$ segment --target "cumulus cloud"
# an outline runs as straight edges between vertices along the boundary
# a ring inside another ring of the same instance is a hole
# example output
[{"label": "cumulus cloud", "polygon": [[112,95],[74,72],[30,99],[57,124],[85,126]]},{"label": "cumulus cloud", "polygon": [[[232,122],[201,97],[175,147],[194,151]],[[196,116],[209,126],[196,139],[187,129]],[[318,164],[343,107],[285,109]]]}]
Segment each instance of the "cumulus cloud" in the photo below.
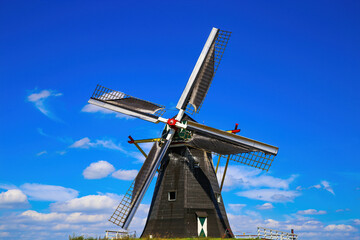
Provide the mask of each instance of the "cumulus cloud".
[{"label": "cumulus cloud", "polygon": [[354,238],[354,232],[358,230],[350,225],[341,224],[337,225],[327,225],[320,221],[313,219],[310,217],[292,217],[288,216],[285,220],[281,221],[273,219],[264,219],[260,216],[257,216],[253,214],[249,215],[249,214],[236,215],[229,213],[228,218],[234,234],[243,234],[245,231],[249,234],[256,234],[256,227],[258,226],[282,231],[289,232],[294,228],[295,234],[298,234],[299,238],[306,240],[311,240],[315,239],[320,240],[327,240],[350,239],[357,239],[356,237]]},{"label": "cumulus cloud", "polygon": [[21,190],[17,189],[10,189],[6,191],[1,193],[0,194],[0,209],[3,208],[22,208],[28,206],[28,202],[27,197]]},{"label": "cumulus cloud", "polygon": [[[108,194],[91,195],[66,201],[66,204],[60,206],[51,203],[50,212],[44,212],[31,210],[20,213],[5,213],[0,219],[0,233],[5,232],[10,234],[0,235],[0,237],[11,236],[11,239],[22,239],[26,240],[39,239],[67,239],[71,233],[74,233],[88,237],[103,237],[105,234],[104,230],[119,230],[119,227],[107,221],[113,210],[112,201],[115,202],[121,197],[115,194],[107,193]],[[129,229],[136,230],[139,235],[145,224],[149,208],[149,204],[140,204],[131,224]],[[65,209],[68,211],[57,211],[57,208]]]},{"label": "cumulus cloud", "polygon": [[264,203],[264,204],[256,206],[256,208],[260,210],[265,210],[272,209],[275,207],[270,203]]},{"label": "cumulus cloud", "polygon": [[78,196],[78,191],[75,190],[70,188],[66,188],[61,186],[50,185],[46,185],[33,183],[27,183],[20,186],[20,188],[26,195],[30,197],[30,200],[47,201],[65,201],[73,198]]},{"label": "cumulus cloud", "polygon": [[[36,222],[60,222],[62,221],[68,223],[84,223],[106,221],[107,217],[107,215],[103,214],[85,214],[78,212],[73,213],[69,214],[53,212],[54,213],[41,213],[33,210],[29,210],[27,211],[22,213],[21,216],[24,217],[29,220]],[[54,227],[55,230],[64,229],[64,226],[68,225],[66,224],[56,224]]]},{"label": "cumulus cloud", "polygon": [[33,210],[29,210],[22,213],[21,216],[24,216],[31,219],[31,220],[39,222],[46,221],[46,222],[50,221],[54,221],[59,220],[65,217],[65,214],[53,213],[48,213],[46,214],[37,212]]},{"label": "cumulus cloud", "polygon": [[105,212],[109,213],[113,211],[120,201],[120,196],[112,194],[112,195],[109,194],[105,195],[88,195],[83,197],[77,198],[72,199],[64,202],[60,202],[54,203],[49,206],[52,211],[63,212]]},{"label": "cumulus cloud", "polygon": [[35,93],[33,93],[27,96],[27,100],[30,102],[32,102],[37,109],[46,116],[53,120],[60,120],[51,112],[50,112],[46,104],[46,100],[50,97],[55,97],[62,96],[62,93],[58,93],[52,90],[42,90],[42,91]]},{"label": "cumulus cloud", "polygon": [[112,177],[122,180],[134,180],[138,173],[138,171],[136,170],[125,170],[119,169],[121,170],[118,170],[113,173],[112,172]]},{"label": "cumulus cloud", "polygon": [[320,211],[313,209],[309,209],[305,210],[301,210],[297,212],[297,214],[304,215],[322,215],[327,214],[327,212],[322,210],[318,210]]},{"label": "cumulus cloud", "polygon": [[332,224],[325,227],[326,232],[327,231],[334,231],[349,232],[353,232],[357,231],[357,229],[350,225],[341,224],[335,225],[337,224]]},{"label": "cumulus cloud", "polygon": [[[240,166],[231,166],[231,164],[228,168],[224,184],[225,190],[229,190],[236,187],[248,188],[255,187],[263,187],[274,188],[287,189],[289,188],[289,184],[293,182],[297,175],[291,175],[288,179],[283,179],[270,176],[258,169],[254,169],[246,167]],[[219,181],[221,181],[223,170],[224,172],[224,167],[219,167],[217,175]]]},{"label": "cumulus cloud", "polygon": [[295,197],[299,196],[299,193],[295,191],[288,190],[272,189],[257,189],[253,190],[243,191],[237,193],[238,196],[246,197],[252,199],[265,201],[270,202],[291,202],[293,201]]},{"label": "cumulus cloud", "polygon": [[96,162],[92,163],[83,171],[83,175],[85,179],[100,179],[106,177],[110,174],[115,171],[115,169],[113,165],[106,161],[101,160],[101,161]]},{"label": "cumulus cloud", "polygon": [[96,140],[93,142],[87,137],[85,137],[75,142],[71,145],[68,147],[73,148],[81,148],[85,149],[94,148],[100,147],[108,149],[116,150],[124,152],[127,152],[119,145],[121,144],[116,144],[111,140]]},{"label": "cumulus cloud", "polygon": [[123,119],[134,119],[133,117],[120,113],[118,113],[114,111],[109,110],[105,108],[100,107],[92,104],[87,104],[82,108],[81,112],[93,113],[110,114],[115,114],[115,117]]}]

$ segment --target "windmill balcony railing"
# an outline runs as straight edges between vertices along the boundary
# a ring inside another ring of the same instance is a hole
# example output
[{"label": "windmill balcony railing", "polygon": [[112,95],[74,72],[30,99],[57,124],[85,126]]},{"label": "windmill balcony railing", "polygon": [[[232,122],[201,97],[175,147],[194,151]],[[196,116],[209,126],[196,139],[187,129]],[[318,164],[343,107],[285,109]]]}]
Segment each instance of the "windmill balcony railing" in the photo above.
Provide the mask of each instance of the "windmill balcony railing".
[{"label": "windmill balcony railing", "polygon": [[298,236],[297,234],[280,231],[262,227],[258,227],[257,230],[257,237],[260,239],[264,239],[269,240],[267,239],[274,240],[298,240]]}]

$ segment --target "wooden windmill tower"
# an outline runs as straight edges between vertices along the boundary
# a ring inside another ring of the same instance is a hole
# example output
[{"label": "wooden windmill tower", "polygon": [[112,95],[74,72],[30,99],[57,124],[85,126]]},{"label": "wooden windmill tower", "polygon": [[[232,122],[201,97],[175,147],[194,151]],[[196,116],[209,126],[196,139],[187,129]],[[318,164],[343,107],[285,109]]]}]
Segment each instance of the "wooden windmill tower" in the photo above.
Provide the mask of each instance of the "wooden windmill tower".
[{"label": "wooden windmill tower", "polygon": [[[200,124],[195,121],[184,112],[191,114],[198,113],[220,62],[231,33],[226,31],[213,28],[208,38],[177,105],[178,112],[176,116],[168,119],[162,117],[166,107],[124,94],[98,85],[88,103],[155,123],[165,123],[166,125],[161,138],[140,140],[134,140],[130,137],[130,142],[136,145],[141,152],[145,155],[146,159],[136,178],[109,220],[125,229],[127,229],[155,174],[158,170],[158,175],[146,225],[142,236],[171,237],[195,237],[199,236],[214,237],[232,237],[233,235],[230,228],[221,194],[222,182],[220,187],[216,177],[216,173],[221,157],[226,157],[227,161],[226,166],[230,160],[267,171],[278,151],[278,148],[255,140],[236,135],[239,130],[224,131]],[[153,146],[147,155],[138,144],[143,142],[154,142]],[[212,153],[220,156],[215,170],[212,160]]]}]

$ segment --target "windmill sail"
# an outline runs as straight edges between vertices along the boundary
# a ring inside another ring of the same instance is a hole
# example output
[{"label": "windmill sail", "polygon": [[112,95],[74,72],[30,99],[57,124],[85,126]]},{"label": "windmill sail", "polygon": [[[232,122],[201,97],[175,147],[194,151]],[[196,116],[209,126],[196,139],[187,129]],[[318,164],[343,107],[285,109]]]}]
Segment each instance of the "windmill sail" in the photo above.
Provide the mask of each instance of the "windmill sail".
[{"label": "windmill sail", "polygon": [[[217,155],[229,157],[230,160],[267,171],[270,167],[277,153],[278,148],[270,145],[253,140],[240,136],[200,124],[189,116],[185,114],[182,120],[186,121],[187,130],[191,130],[191,134],[187,134],[188,137],[184,139],[183,144],[195,148]],[[272,152],[265,152],[259,149],[258,145],[262,145],[267,148],[272,147]]]},{"label": "windmill sail", "polygon": [[217,70],[231,34],[230,32],[225,31],[213,28],[204,47],[191,75],[179,101],[177,105],[177,109],[186,109],[188,113],[192,114],[194,113],[198,113],[202,104],[202,103],[205,98],[211,84],[213,78]]},{"label": "windmill sail", "polygon": [[155,123],[158,122],[158,117],[162,116],[165,111],[165,107],[161,105],[153,103],[137,98],[131,96],[121,92],[112,90],[104,87],[98,84],[92,96],[88,102],[92,104],[112,110],[118,112],[131,116],[135,117]]},{"label": "windmill sail", "polygon": [[187,121],[187,125],[186,129],[194,132],[202,136],[206,136],[210,138],[218,140],[226,143],[230,143],[239,147],[245,150],[242,152],[260,151],[269,154],[276,155],[278,151],[278,147],[277,147],[264,143],[244,137],[230,133],[217,129],[200,124],[189,120]]},{"label": "windmill sail", "polygon": [[[115,91],[98,85],[88,103],[155,123],[162,122],[167,124],[161,141],[154,144],[136,178],[109,220],[127,230],[130,223],[161,163],[167,153],[166,164],[159,171],[160,176],[156,185],[162,191],[161,195],[154,195],[152,205],[159,203],[158,207],[150,209],[149,217],[153,209],[154,215],[148,218],[148,236],[156,234],[179,237],[196,235],[195,231],[187,226],[195,226],[196,222],[208,217],[212,226],[208,229],[206,225],[201,225],[203,229],[209,230],[209,235],[219,236],[230,229],[226,216],[225,207],[221,200],[220,191],[212,164],[208,165],[211,154],[206,152],[215,153],[237,162],[267,171],[278,151],[277,147],[210,127],[198,123],[186,115],[185,111],[191,114],[199,111],[208,91],[230,37],[232,33],[213,28],[198,59],[185,88],[176,106],[179,110],[176,117],[168,119],[162,117],[164,111],[164,106],[133,97],[121,92]],[[168,149],[174,137],[174,148]],[[163,211],[163,206],[167,207],[172,211]],[[176,183],[176,190],[173,183],[168,184],[171,180]],[[162,189],[162,183],[167,187]],[[185,182],[181,176],[185,176]],[[233,237],[231,233],[227,236]],[[188,223],[185,227],[184,222]]]},{"label": "windmill sail", "polygon": [[171,129],[168,134],[161,146],[160,147],[158,142],[155,142],[145,162],[134,181],[113,214],[110,218],[109,221],[114,223],[125,229],[127,229],[131,221],[135,214],[137,209],[145,194],[163,158],[166,153],[169,146],[174,135],[175,131]]}]

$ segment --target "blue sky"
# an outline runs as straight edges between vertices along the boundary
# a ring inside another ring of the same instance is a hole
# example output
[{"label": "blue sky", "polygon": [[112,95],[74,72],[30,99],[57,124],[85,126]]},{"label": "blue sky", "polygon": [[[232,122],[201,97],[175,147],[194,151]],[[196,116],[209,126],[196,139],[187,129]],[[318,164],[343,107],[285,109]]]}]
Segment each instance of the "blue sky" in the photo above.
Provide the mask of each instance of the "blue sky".
[{"label": "blue sky", "polygon": [[[180,3],[160,1],[147,2],[143,1],[0,1],[0,77],[2,87],[0,129],[0,239],[12,239],[19,237],[26,239],[42,238],[63,239],[72,233],[94,235],[104,234],[105,229],[118,229],[106,220],[130,184],[143,159],[134,146],[127,143],[129,133],[136,139],[158,137],[163,126],[149,123],[87,106],[87,101],[98,83],[134,96],[167,106],[166,117],[174,115],[176,104],[212,27],[216,27],[233,32],[221,63],[200,113],[194,118],[199,122],[221,129],[231,129],[237,122],[242,130],[241,135],[278,146],[279,152],[268,174],[231,162],[223,195],[232,228],[235,233],[255,232],[257,225],[287,231],[292,228],[304,239],[360,239],[360,166],[358,152],[360,141],[359,83],[360,75],[360,3],[356,1],[184,1]],[[151,189],[130,227],[141,233],[151,198]]]}]

